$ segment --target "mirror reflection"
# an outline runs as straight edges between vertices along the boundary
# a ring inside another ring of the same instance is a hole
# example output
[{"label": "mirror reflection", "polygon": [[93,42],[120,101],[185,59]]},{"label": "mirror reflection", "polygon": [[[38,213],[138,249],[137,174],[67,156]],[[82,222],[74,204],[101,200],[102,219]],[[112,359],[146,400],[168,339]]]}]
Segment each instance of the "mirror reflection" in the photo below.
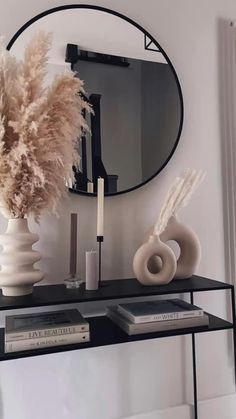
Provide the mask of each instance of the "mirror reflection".
[{"label": "mirror reflection", "polygon": [[75,188],[85,191],[91,186],[91,181],[96,188],[96,180],[99,176],[105,178],[105,193],[113,193],[131,188],[149,179],[164,163],[171,152],[179,123],[180,115],[178,90],[170,67],[167,63],[146,61],[124,57],[111,56],[104,54],[92,54],[86,51],[80,51],[77,62],[72,66],[79,76],[85,83],[86,96],[94,111],[87,121],[90,128],[91,135],[81,141],[80,146],[80,152],[82,159],[80,171],[76,173],[76,179]]},{"label": "mirror reflection", "polygon": [[[120,17],[102,10],[78,8],[58,11],[43,17],[36,21],[23,31],[12,46],[13,53],[20,56],[28,39],[36,30],[52,28],[53,36],[53,46],[50,57],[49,76],[64,70],[66,65],[71,67],[84,82],[85,96],[92,106],[93,114],[85,116],[91,132],[78,141],[78,150],[82,158],[79,170],[75,170],[75,182],[72,186],[74,192],[83,193],[96,193],[97,177],[103,177],[105,181],[105,193],[109,195],[128,191],[145,183],[158,173],[168,161],[177,145],[182,125],[182,97],[177,78],[170,63],[157,44],[142,30]],[[64,29],[62,34],[61,30],[62,24]],[[70,24],[65,25],[69,20]]]}]

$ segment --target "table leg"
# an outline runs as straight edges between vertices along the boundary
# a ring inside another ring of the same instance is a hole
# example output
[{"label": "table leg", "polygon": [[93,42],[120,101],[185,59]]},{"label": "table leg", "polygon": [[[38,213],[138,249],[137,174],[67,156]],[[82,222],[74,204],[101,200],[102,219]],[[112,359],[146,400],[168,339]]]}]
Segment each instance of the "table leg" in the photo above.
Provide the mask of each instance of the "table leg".
[{"label": "table leg", "polygon": [[[197,390],[197,380],[196,361],[196,356],[195,339],[195,335],[196,334],[192,333],[192,356],[193,374],[193,381],[194,399],[194,419],[198,419],[198,409]],[[194,304],[193,292],[190,292],[191,302],[191,304]]]},{"label": "table leg", "polygon": [[231,290],[231,298],[232,310],[232,314],[233,332],[233,342],[234,360],[234,370],[235,386],[236,384],[236,321],[235,304],[235,300],[234,287],[232,287]]}]

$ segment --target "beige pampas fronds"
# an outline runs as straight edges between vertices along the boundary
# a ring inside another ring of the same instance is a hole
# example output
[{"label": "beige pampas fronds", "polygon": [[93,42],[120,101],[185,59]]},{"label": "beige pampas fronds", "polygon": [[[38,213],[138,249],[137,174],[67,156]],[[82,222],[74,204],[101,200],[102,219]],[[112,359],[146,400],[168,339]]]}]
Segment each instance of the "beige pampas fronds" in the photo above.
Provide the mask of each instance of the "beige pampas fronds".
[{"label": "beige pampas fronds", "polygon": [[47,55],[51,45],[51,35],[40,31],[33,38],[26,49],[23,61],[18,61],[5,50],[1,42],[0,49],[0,201],[9,217],[19,218],[32,214],[37,220],[43,211],[55,213],[59,201],[66,189],[65,184],[73,175],[72,166],[79,164],[79,157],[75,147],[78,140],[87,126],[82,114],[83,109],[91,111],[90,107],[83,99],[83,82],[70,71],[56,77],[51,86],[45,90],[43,83],[46,73]]},{"label": "beige pampas fronds", "polygon": [[154,234],[159,235],[164,231],[171,216],[176,215],[179,210],[187,205],[192,195],[197,188],[203,180],[206,174],[202,171],[198,171],[194,169],[185,169],[181,176],[177,177],[168,192],[163,204],[161,208],[160,214],[156,224],[154,228]]}]

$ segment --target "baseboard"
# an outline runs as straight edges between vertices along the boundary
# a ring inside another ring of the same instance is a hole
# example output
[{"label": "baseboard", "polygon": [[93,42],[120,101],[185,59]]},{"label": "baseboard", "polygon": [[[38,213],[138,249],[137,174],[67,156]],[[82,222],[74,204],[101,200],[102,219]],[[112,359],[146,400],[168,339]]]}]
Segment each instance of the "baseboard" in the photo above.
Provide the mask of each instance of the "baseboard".
[{"label": "baseboard", "polygon": [[[236,393],[231,395],[225,396],[212,399],[205,400],[198,403],[198,415],[199,419],[236,419]],[[188,405],[182,405],[177,407],[161,410],[149,412],[123,418],[124,419],[193,419],[193,411],[192,406]]]},{"label": "baseboard", "polygon": [[141,414],[129,417],[123,418],[121,419],[190,419],[191,417],[191,407],[187,405],[182,405],[180,406],[163,410],[154,411]]},{"label": "baseboard", "polygon": [[231,394],[233,395],[229,395],[212,399],[205,400],[200,402],[199,405],[199,419],[211,418],[218,419],[236,419],[236,394]]}]

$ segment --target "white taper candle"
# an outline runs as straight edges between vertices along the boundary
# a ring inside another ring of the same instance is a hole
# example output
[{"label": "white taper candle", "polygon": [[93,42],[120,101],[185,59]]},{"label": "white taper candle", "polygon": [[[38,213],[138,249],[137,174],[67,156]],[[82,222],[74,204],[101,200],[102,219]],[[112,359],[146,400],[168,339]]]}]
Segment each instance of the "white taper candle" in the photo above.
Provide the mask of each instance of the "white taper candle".
[{"label": "white taper candle", "polygon": [[103,236],[104,234],[104,179],[102,178],[98,178],[97,183],[97,236]]}]

